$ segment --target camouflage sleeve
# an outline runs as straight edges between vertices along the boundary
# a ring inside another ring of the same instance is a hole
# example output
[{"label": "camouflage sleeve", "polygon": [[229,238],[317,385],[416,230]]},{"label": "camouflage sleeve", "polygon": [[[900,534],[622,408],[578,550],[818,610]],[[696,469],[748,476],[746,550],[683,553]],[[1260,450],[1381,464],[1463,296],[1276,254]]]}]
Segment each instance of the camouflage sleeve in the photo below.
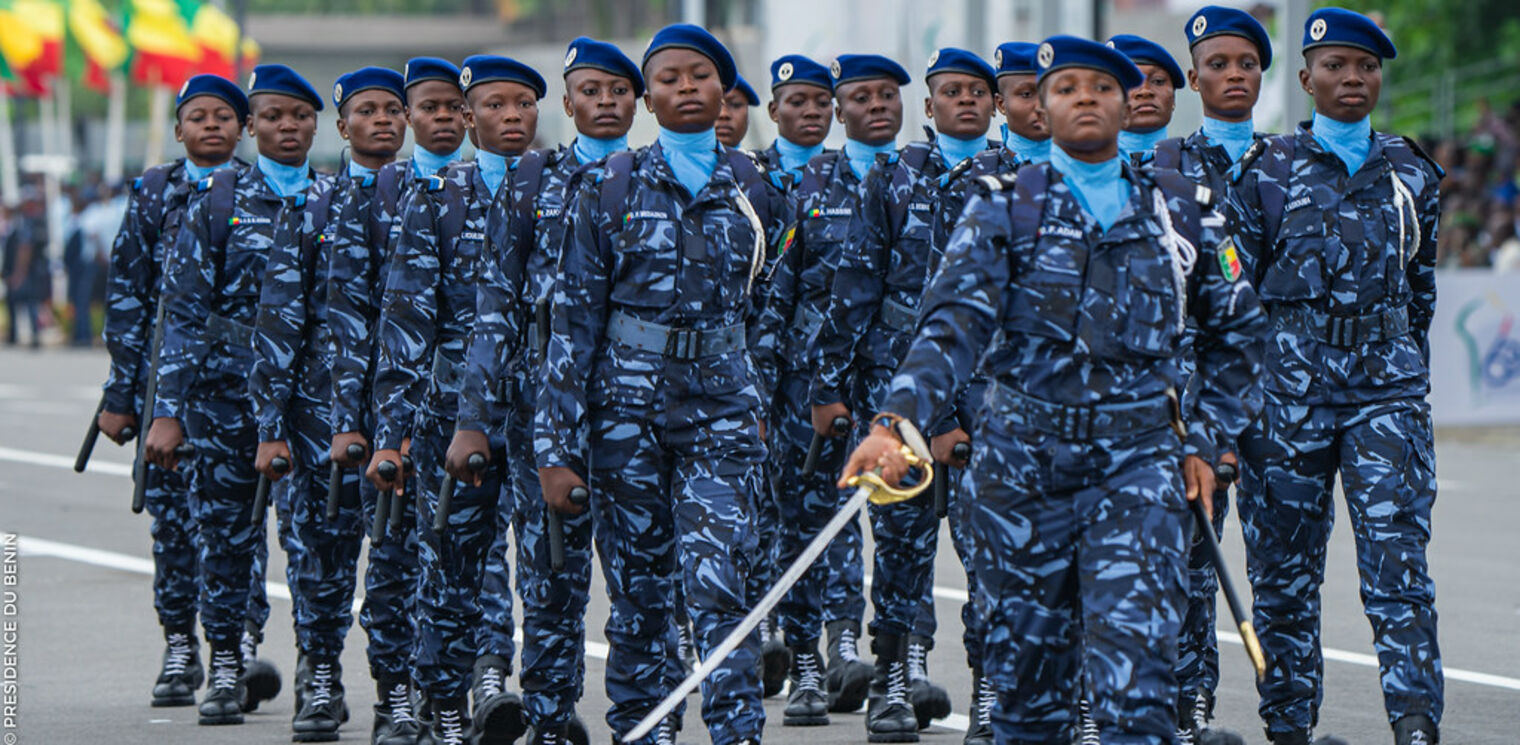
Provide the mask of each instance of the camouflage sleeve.
[{"label": "camouflage sleeve", "polygon": [[[1261,178],[1260,158],[1256,167],[1249,169],[1237,179],[1233,187],[1228,190],[1220,210],[1224,219],[1227,232],[1233,237],[1242,262],[1244,275],[1255,286],[1259,286],[1266,268],[1271,262],[1267,252],[1272,248],[1268,242],[1260,191],[1263,188],[1276,188],[1276,184],[1264,183]],[[1261,159],[1277,157],[1275,153],[1269,151]],[[1277,226],[1271,226],[1274,234]]]},{"label": "camouflage sleeve", "polygon": [[[496,386],[508,378],[508,362],[516,355],[524,334],[521,321],[519,294],[524,282],[526,256],[532,247],[517,245],[510,221],[519,218],[508,208],[492,208],[487,218],[486,241],[481,258],[480,277],[476,292],[476,319],[469,335],[464,378],[460,387],[457,429],[484,432],[494,431],[507,416]],[[509,206],[513,201],[509,198],[503,201]]]},{"label": "camouflage sleeve", "polygon": [[581,189],[573,202],[571,224],[562,247],[559,277],[555,287],[551,329],[535,421],[535,448],[539,467],[571,467],[584,476],[587,452],[587,386],[597,351],[604,336],[608,314],[611,277],[614,266],[609,237],[610,225],[598,209],[600,186]]},{"label": "camouflage sleeve", "polygon": [[1233,443],[1263,407],[1263,393],[1260,381],[1268,320],[1249,281],[1245,278],[1235,241],[1224,229],[1225,219],[1209,210],[1202,219],[1198,255],[1189,285],[1189,312],[1199,327],[1193,342],[1199,380],[1196,395],[1188,396],[1183,417],[1188,429],[1185,452],[1215,463],[1223,443]]},{"label": "camouflage sleeve", "polygon": [[403,220],[403,227],[392,258],[382,297],[376,342],[374,401],[377,417],[375,449],[397,449],[408,434],[416,411],[429,380],[435,341],[438,287],[441,271],[437,239],[434,200],[418,194],[408,207]]},{"label": "camouflage sleeve", "polygon": [[130,195],[125,215],[111,252],[108,277],[104,339],[111,358],[109,376],[104,387],[105,410],[119,414],[137,414],[138,385],[151,351],[152,322],[156,309],[158,272],[154,264],[151,245],[145,246],[143,227],[148,217],[144,214],[147,200],[135,188]]},{"label": "camouflage sleeve", "polygon": [[1429,331],[1434,316],[1437,290],[1435,271],[1437,252],[1437,231],[1441,213],[1439,186],[1440,178],[1430,170],[1425,170],[1426,179],[1422,191],[1415,196],[1415,207],[1419,214],[1419,236],[1415,253],[1406,266],[1407,279],[1413,295],[1410,311],[1410,329],[1421,349],[1428,369],[1430,356]]},{"label": "camouflage sleeve", "polygon": [[784,338],[789,324],[795,313],[801,256],[804,249],[800,230],[795,222],[783,235],[769,285],[769,292],[759,316],[755,321],[752,347],[754,360],[761,379],[773,381],[779,380],[783,364],[781,357]]},{"label": "camouflage sleeve", "polygon": [[293,389],[294,372],[298,369],[306,317],[306,301],[312,281],[306,274],[301,256],[303,239],[296,231],[280,230],[268,253],[252,339],[254,362],[249,381],[249,391],[261,441],[286,440],[285,415]]},{"label": "camouflage sleeve", "polygon": [[844,401],[848,375],[853,362],[857,340],[871,328],[874,315],[884,296],[884,280],[887,245],[889,182],[890,168],[877,167],[872,169],[861,189],[860,207],[851,221],[847,241],[841,252],[840,263],[833,277],[828,308],[815,345],[817,361],[810,389],[810,401],[817,406]]},{"label": "camouflage sleeve", "polygon": [[208,213],[211,199],[193,197],[172,251],[167,251],[164,260],[165,271],[160,298],[166,304],[153,417],[182,418],[184,400],[209,352],[206,322],[211,313],[215,282],[216,267],[222,265],[225,246],[211,245]]},{"label": "camouflage sleeve", "polygon": [[372,288],[377,277],[374,243],[370,235],[370,211],[374,209],[373,190],[353,188],[347,191],[340,207],[329,266],[327,295],[329,323],[334,347],[331,424],[335,433],[358,432],[364,419],[361,413],[367,405],[365,396],[371,363],[372,340],[371,331],[376,314],[371,298]]},{"label": "camouflage sleeve", "polygon": [[1004,291],[1013,275],[1009,252],[1012,224],[1006,198],[977,196],[969,204],[948,240],[942,266],[929,285],[923,303],[918,331],[907,354],[893,378],[881,410],[905,417],[924,430],[948,416],[956,394],[964,388],[1000,321]]}]

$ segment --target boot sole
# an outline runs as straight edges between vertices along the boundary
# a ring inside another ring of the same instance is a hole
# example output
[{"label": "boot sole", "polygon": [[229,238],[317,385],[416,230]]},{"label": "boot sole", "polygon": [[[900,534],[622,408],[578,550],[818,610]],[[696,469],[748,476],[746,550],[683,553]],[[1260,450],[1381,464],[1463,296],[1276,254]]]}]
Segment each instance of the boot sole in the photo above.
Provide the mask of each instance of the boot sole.
[{"label": "boot sole", "polygon": [[291,740],[293,742],[327,742],[338,741],[340,737],[338,732],[335,730],[330,732],[317,732],[293,733]]},{"label": "boot sole", "polygon": [[829,718],[826,715],[822,716],[784,716],[783,721],[783,726],[796,727],[826,726],[830,724]]},{"label": "boot sole", "polygon": [[200,715],[198,721],[200,725],[210,726],[231,725],[240,725],[244,723],[244,716],[239,712],[238,714],[233,714],[213,716]]},{"label": "boot sole", "polygon": [[194,706],[196,702],[193,694],[181,697],[177,696],[173,697],[155,697],[152,699],[151,706],[157,708]]},{"label": "boot sole", "polygon": [[523,708],[520,701],[507,700],[497,704],[481,714],[481,718],[476,724],[476,737],[475,742],[479,745],[512,745],[526,733],[527,726],[523,716]]},{"label": "boot sole", "polygon": [[915,743],[920,741],[920,736],[916,733],[896,733],[868,734],[868,742],[893,743]]}]

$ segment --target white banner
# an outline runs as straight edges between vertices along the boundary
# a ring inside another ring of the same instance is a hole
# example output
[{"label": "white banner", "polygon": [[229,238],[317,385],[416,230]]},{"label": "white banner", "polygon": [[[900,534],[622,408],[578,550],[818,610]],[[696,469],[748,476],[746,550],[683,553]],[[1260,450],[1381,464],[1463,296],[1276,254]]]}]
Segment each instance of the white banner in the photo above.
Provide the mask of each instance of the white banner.
[{"label": "white banner", "polygon": [[1493,425],[1520,425],[1520,314],[1520,273],[1500,273],[1487,270],[1442,270],[1437,274],[1437,307],[1430,334],[1431,342],[1432,392],[1429,398],[1436,426]]}]

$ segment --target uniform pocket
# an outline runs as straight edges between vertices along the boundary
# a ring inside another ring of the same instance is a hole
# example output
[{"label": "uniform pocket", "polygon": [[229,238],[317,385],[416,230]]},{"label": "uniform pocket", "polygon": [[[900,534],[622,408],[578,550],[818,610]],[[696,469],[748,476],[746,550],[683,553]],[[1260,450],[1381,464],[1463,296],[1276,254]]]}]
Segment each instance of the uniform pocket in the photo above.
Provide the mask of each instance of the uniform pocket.
[{"label": "uniform pocket", "polygon": [[1163,249],[1154,253],[1136,250],[1131,252],[1126,264],[1128,276],[1124,288],[1127,293],[1122,339],[1124,348],[1131,352],[1150,357],[1167,357],[1175,354],[1180,333],[1181,311],[1178,305],[1178,293],[1171,258]]},{"label": "uniform pocket", "polygon": [[1263,276],[1260,291],[1262,299],[1272,301],[1297,301],[1318,299],[1325,295],[1325,266],[1324,262],[1326,231],[1321,212],[1313,207],[1294,211],[1285,215],[1277,237],[1277,247],[1273,261]]},{"label": "uniform pocket", "polygon": [[676,264],[680,233],[679,223],[668,219],[628,219],[615,237],[617,272],[612,298],[617,304],[630,307],[660,309],[667,308],[674,303],[676,288]]},{"label": "uniform pocket", "polygon": [[1013,326],[1031,334],[1066,341],[1074,339],[1082,290],[1082,267],[1085,263],[1085,251],[1075,246],[1059,242],[1036,246],[1034,254],[1024,265],[1021,274],[1015,277],[1008,294],[1009,315],[1014,321]]}]

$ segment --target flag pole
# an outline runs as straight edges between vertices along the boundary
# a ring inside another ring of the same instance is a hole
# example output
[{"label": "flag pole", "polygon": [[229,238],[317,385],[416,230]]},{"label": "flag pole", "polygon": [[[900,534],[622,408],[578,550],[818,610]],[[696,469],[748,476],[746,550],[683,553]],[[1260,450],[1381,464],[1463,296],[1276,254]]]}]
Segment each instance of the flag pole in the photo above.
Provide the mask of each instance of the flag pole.
[{"label": "flag pole", "polygon": [[66,74],[61,74],[55,78],[56,82],[54,88],[55,124],[58,128],[57,154],[72,160],[75,147],[72,114],[71,84]]},{"label": "flag pole", "polygon": [[120,182],[124,175],[125,107],[125,75],[119,70],[111,72],[109,78],[109,92],[103,178],[108,185]]},{"label": "flag pole", "polygon": [[169,102],[168,97],[169,91],[158,79],[156,71],[150,81],[150,97],[147,126],[147,144],[145,153],[144,168],[163,163],[164,141],[163,124],[167,116]]},{"label": "flag pole", "polygon": [[0,199],[6,206],[15,206],[19,201],[19,185],[18,168],[11,114],[11,104],[10,93],[6,85],[0,84]]}]

